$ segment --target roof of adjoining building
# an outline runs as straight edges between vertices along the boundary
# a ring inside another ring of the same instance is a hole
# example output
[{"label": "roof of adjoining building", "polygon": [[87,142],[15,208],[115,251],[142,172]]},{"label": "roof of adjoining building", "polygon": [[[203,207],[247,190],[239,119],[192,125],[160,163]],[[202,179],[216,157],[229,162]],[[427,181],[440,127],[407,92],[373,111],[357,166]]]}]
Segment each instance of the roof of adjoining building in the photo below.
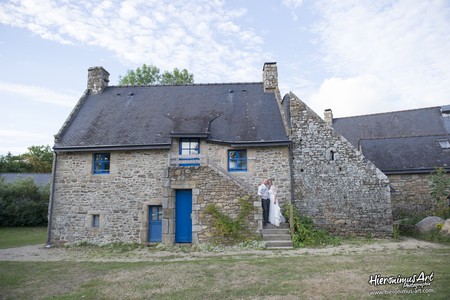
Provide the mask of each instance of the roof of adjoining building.
[{"label": "roof of adjoining building", "polygon": [[15,182],[18,180],[23,180],[29,178],[33,179],[36,184],[40,186],[43,186],[51,182],[51,174],[49,173],[0,173],[0,177],[4,178],[5,182],[10,183]]},{"label": "roof of adjoining building", "polygon": [[289,143],[274,93],[264,93],[263,83],[232,83],[228,84],[199,84],[172,86],[159,85],[149,86],[107,87],[99,94],[86,93],[73,113],[68,123],[63,127],[55,144],[54,151],[101,148],[165,148],[170,147],[172,137],[203,137],[212,142],[225,143],[233,145],[264,145]]},{"label": "roof of adjoining building", "polygon": [[363,154],[376,165],[379,169],[388,174],[397,173],[424,173],[432,171],[436,167],[443,167],[450,170],[450,149],[441,146],[441,142],[450,141],[450,116],[447,112],[446,106],[376,114],[333,119],[333,128],[342,135],[357,148],[362,150]]}]

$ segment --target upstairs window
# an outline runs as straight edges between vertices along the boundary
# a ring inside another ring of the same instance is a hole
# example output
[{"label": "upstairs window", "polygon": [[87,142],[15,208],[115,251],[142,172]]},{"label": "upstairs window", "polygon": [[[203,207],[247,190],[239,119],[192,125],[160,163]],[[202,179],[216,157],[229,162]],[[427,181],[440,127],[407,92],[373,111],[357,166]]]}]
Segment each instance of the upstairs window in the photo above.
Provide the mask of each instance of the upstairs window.
[{"label": "upstairs window", "polygon": [[[198,163],[199,159],[198,155],[200,154],[200,140],[197,138],[181,138],[180,141],[179,153],[181,156],[180,160],[183,160],[192,161],[192,162],[180,164],[180,166],[199,166],[200,164]],[[188,156],[194,156],[192,157],[186,157]]]},{"label": "upstairs window", "polygon": [[110,153],[95,153],[94,156],[94,166],[93,170],[94,174],[109,174],[110,172]]},{"label": "upstairs window", "polygon": [[247,171],[247,150],[229,150],[228,153],[228,171],[232,172],[237,171]]}]

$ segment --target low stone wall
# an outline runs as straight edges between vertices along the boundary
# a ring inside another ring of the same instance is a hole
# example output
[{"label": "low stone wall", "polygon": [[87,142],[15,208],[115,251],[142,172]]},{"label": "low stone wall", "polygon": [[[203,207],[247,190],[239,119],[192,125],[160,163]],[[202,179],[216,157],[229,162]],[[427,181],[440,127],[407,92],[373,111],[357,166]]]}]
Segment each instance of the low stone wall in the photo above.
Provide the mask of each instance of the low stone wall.
[{"label": "low stone wall", "polygon": [[[431,195],[432,190],[431,183],[428,178],[429,174],[404,174],[400,175],[388,175],[391,185],[394,189],[391,194],[392,200],[393,216],[394,220],[398,220],[408,216],[414,215],[429,214],[434,210],[436,203],[435,199]],[[450,173],[446,175],[450,177]]]},{"label": "low stone wall", "polygon": [[381,236],[390,236],[393,232],[391,203],[387,177],[362,155],[346,140],[336,132],[302,102],[291,93],[290,105],[291,123],[291,138],[293,142],[295,204],[301,213],[311,216],[316,224],[334,234],[364,236],[368,235]]}]

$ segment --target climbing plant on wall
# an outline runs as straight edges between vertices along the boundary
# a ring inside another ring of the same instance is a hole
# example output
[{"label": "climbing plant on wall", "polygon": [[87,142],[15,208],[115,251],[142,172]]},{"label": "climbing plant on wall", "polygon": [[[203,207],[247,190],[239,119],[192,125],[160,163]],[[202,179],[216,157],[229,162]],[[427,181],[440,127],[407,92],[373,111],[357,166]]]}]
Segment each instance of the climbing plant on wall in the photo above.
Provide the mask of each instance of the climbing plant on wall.
[{"label": "climbing plant on wall", "polygon": [[248,197],[241,197],[239,200],[240,211],[237,217],[233,218],[225,214],[213,203],[208,204],[205,211],[212,216],[212,228],[215,235],[213,239],[214,242],[220,244],[233,244],[254,238],[248,231],[247,224],[248,224],[247,219],[252,209],[252,205]]}]

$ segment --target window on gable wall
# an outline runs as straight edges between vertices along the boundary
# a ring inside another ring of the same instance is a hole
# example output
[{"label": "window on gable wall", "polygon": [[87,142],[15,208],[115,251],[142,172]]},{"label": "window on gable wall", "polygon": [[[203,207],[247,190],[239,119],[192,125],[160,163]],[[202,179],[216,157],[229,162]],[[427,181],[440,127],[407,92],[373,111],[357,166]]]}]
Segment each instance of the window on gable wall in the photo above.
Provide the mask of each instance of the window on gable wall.
[{"label": "window on gable wall", "polygon": [[100,227],[100,215],[96,214],[92,215],[92,227],[98,227],[96,228]]},{"label": "window on gable wall", "polygon": [[110,172],[110,153],[95,153],[94,156],[94,160],[93,173],[96,174],[109,174]]},{"label": "window on gable wall", "polygon": [[228,150],[228,171],[247,171],[247,150]]}]

